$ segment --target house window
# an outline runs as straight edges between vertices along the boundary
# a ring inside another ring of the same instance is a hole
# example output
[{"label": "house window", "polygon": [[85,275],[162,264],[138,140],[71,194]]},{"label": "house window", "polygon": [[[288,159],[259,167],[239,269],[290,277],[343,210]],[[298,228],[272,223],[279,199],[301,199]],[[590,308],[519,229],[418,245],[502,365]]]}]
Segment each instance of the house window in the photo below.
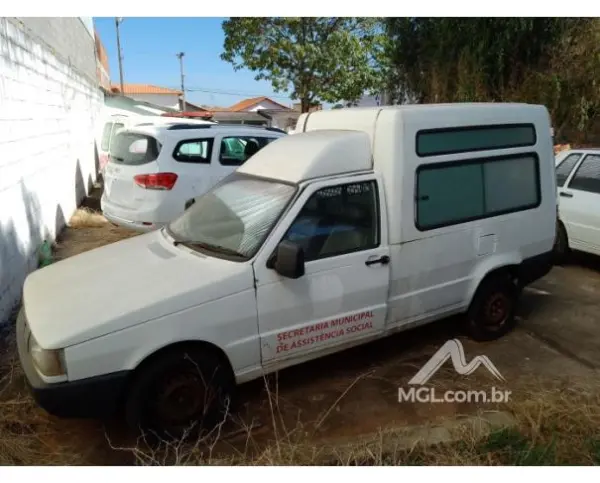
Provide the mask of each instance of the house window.
[{"label": "house window", "polygon": [[486,159],[464,162],[452,162],[421,167],[417,170],[416,223],[417,228],[422,231],[466,222],[512,212],[530,209],[540,206],[541,198],[539,171],[539,163],[537,155],[530,153],[507,157]]},{"label": "house window", "polygon": [[377,202],[377,187],[375,181],[367,181],[324,188],[316,192],[310,197],[285,235],[284,239],[296,243],[303,248],[306,261],[310,261],[374,248],[379,245],[379,230]]},{"label": "house window", "polygon": [[172,157],[179,162],[201,164],[210,164],[212,150],[213,140],[209,138],[210,139],[195,139],[182,141],[177,144]]},{"label": "house window", "polygon": [[416,141],[416,152],[420,157],[469,152],[519,147],[530,146],[536,144],[536,133],[533,124],[518,124],[514,125],[478,126],[418,131]]}]

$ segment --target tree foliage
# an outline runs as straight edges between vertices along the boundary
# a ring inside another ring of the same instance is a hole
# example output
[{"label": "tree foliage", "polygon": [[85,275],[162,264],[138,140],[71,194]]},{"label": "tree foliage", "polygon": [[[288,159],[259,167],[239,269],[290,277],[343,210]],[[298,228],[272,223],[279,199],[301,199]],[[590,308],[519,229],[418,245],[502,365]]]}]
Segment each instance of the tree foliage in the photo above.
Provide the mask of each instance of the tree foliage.
[{"label": "tree foliage", "polygon": [[549,108],[558,137],[576,131],[583,133],[596,123],[600,109],[600,19],[576,18],[392,18],[385,21],[387,43],[384,47],[389,88],[397,101],[409,100],[419,102],[507,101],[541,103]]},{"label": "tree foliage", "polygon": [[361,97],[364,92],[376,88],[380,81],[377,59],[379,44],[376,19],[348,17],[313,17],[267,17],[263,18],[231,18],[222,23],[225,35],[224,48],[221,58],[233,64],[235,69],[246,68],[256,73],[256,80],[264,79],[270,81],[276,92],[290,92],[290,96],[301,101],[303,112],[307,112],[309,106],[320,101],[333,103],[344,100],[353,101]]}]

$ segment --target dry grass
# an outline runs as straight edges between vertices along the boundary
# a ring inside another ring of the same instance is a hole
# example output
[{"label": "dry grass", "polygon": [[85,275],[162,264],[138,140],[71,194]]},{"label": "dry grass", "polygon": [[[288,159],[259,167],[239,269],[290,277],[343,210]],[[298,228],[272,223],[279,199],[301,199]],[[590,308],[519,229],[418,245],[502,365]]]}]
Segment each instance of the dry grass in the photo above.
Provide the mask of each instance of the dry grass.
[{"label": "dry grass", "polygon": [[[590,385],[589,381],[562,385],[547,385],[531,382],[527,392],[523,387],[522,396],[505,407],[516,418],[516,426],[483,433],[478,425],[458,425],[452,432],[452,443],[431,444],[407,438],[407,429],[381,430],[379,434],[359,441],[329,444],[314,439],[311,431],[299,420],[295,428],[286,427],[278,410],[276,394],[270,393],[273,438],[260,442],[254,438],[251,428],[241,428],[239,434],[244,444],[225,441],[218,441],[218,436],[223,436],[221,428],[190,443],[163,441],[153,447],[141,439],[136,446],[115,448],[133,455],[137,465],[358,465],[527,465],[600,465],[600,391],[597,384]],[[322,419],[327,419],[327,410]]]},{"label": "dry grass", "polygon": [[76,211],[68,222],[68,226],[73,229],[86,228],[92,228],[103,227],[110,222],[99,212],[86,208],[78,208]]},{"label": "dry grass", "polygon": [[[366,437],[361,441],[327,442],[315,437],[315,429],[328,418],[332,408],[325,409],[319,418],[309,424],[298,417],[296,424],[290,427],[281,414],[277,386],[273,389],[265,380],[270,406],[269,437],[265,438],[260,429],[238,422],[234,428],[229,418],[210,433],[192,441],[150,442],[142,438],[129,445],[119,445],[106,436],[106,446],[123,454],[127,460],[138,465],[562,465],[600,465],[600,385],[590,380],[560,384],[532,381],[519,386],[518,397],[503,408],[511,413],[517,421],[516,427],[484,434],[469,426],[461,427],[452,443],[427,445],[419,441],[407,442],[405,429],[382,429],[378,435]],[[61,433],[64,429],[61,422],[53,423],[33,402],[24,389],[23,376],[16,361],[14,340],[10,339],[7,350],[0,354],[0,374],[4,375],[0,381],[0,465],[58,465],[89,464],[86,456],[78,452]]]},{"label": "dry grass", "polygon": [[0,466],[5,465],[70,465],[80,463],[80,457],[56,438],[56,433],[50,425],[45,415],[34,403],[24,385],[24,376],[16,357],[16,343],[13,333],[9,333],[0,356],[0,409]]},{"label": "dry grass", "polygon": [[80,208],[75,213],[68,223],[69,228],[62,233],[54,247],[54,260],[60,260],[131,237],[138,235],[138,233],[121,227],[115,226],[108,222],[101,213],[85,208]]}]

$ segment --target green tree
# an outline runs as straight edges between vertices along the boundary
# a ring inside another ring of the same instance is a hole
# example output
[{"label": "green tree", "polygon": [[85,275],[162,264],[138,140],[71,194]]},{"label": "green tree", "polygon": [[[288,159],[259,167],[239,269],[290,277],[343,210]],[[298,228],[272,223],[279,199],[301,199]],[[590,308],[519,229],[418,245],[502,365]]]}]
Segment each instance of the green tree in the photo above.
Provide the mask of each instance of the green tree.
[{"label": "green tree", "polygon": [[290,92],[291,99],[300,99],[302,112],[307,112],[310,105],[317,102],[355,101],[361,97],[365,91],[372,91],[381,84],[377,59],[381,53],[380,34],[377,20],[370,18],[338,17],[331,18],[323,17],[269,17],[265,18],[231,18],[222,23],[225,35],[224,48],[221,58],[231,63],[236,70],[246,68],[256,73],[255,80],[269,80],[276,92]]},{"label": "green tree", "polygon": [[583,133],[594,123],[600,110],[600,42],[600,20],[590,18],[391,18],[385,20],[386,43],[384,47],[388,89],[397,101],[411,100],[418,102],[462,102],[469,101],[542,103],[549,108],[558,135],[576,129]]}]

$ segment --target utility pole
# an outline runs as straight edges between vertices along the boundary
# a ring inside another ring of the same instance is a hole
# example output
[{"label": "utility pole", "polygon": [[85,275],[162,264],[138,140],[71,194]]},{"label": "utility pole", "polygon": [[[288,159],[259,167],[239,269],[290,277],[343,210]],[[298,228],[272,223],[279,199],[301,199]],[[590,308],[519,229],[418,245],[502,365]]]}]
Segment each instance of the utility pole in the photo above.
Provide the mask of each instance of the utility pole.
[{"label": "utility pole", "polygon": [[175,55],[179,58],[180,64],[180,74],[181,80],[182,100],[182,111],[186,111],[186,98],[184,82],[183,58],[185,54],[183,51]]},{"label": "utility pole", "polygon": [[122,54],[120,42],[120,36],[119,27],[123,20],[123,18],[119,17],[115,17],[116,35],[117,40],[118,58],[119,68],[120,86],[120,90],[122,97],[124,94],[124,83],[123,79],[122,58]]}]

